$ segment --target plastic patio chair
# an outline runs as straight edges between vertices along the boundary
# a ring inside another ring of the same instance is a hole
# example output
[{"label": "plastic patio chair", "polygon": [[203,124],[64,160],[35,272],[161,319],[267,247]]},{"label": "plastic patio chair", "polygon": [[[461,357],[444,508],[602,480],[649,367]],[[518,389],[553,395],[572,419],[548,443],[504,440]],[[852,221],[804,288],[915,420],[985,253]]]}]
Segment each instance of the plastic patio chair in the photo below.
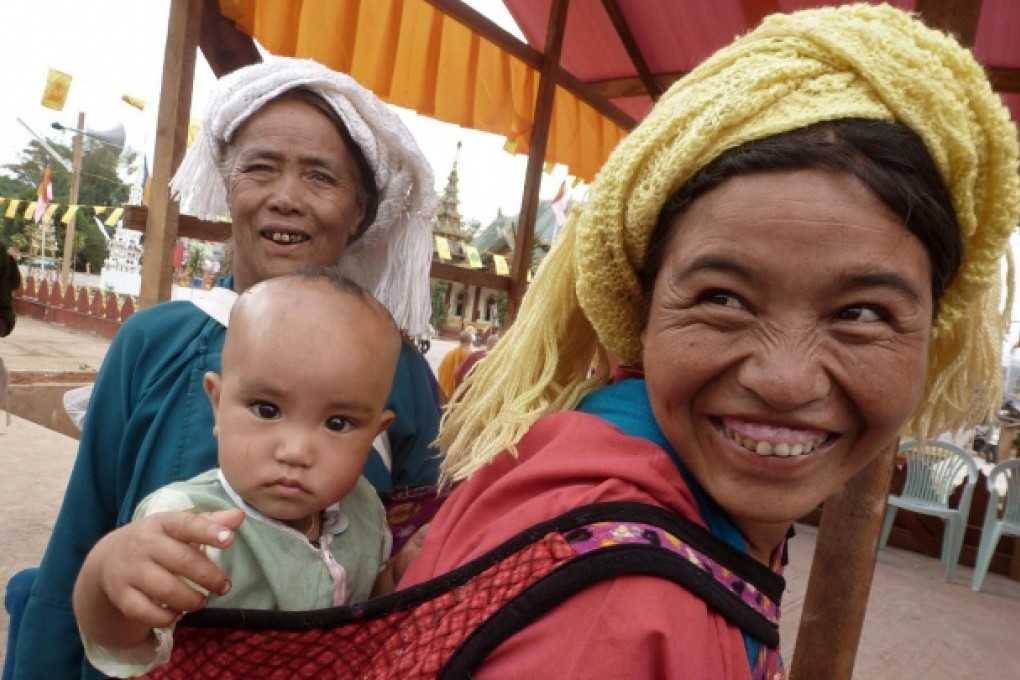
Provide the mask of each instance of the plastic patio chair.
[{"label": "plastic patio chair", "polygon": [[[952,582],[961,550],[974,488],[978,477],[978,467],[970,454],[951,443],[935,440],[922,444],[914,440],[907,440],[900,445],[899,452],[906,460],[906,479],[902,494],[890,494],[880,539],[880,549],[886,545],[898,509],[940,517],[945,523],[940,560],[947,573],[947,582]],[[958,483],[958,479],[963,472],[967,472],[963,490],[958,507],[954,508],[949,505],[949,498]]]},{"label": "plastic patio chair", "polygon": [[[992,468],[989,472],[988,480],[989,500],[982,528],[979,548],[972,579],[972,589],[976,592],[980,590],[996,547],[1003,534],[1020,537],[1020,458],[1002,462]],[[1002,517],[999,516],[1000,500],[1005,499]],[[1005,494],[1000,493],[998,487],[1005,483]]]}]

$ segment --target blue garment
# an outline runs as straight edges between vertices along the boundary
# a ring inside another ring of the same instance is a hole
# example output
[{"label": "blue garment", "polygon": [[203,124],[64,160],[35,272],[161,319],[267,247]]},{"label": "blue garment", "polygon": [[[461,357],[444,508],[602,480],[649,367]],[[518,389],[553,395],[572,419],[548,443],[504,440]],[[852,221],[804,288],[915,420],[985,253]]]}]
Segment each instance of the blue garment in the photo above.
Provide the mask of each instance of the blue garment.
[{"label": "blue garment", "polygon": [[[216,441],[212,435],[213,413],[202,387],[205,372],[219,371],[225,328],[189,302],[170,302],[137,312],[127,320],[112,342],[96,380],[76,460],[65,496],[26,608],[18,635],[14,677],[32,680],[50,678],[102,677],[85,662],[71,603],[73,583],[88,551],[104,534],[130,521],[136,503],[148,494],[170,482],[186,479],[217,466]],[[363,473],[380,492],[403,486],[435,483],[440,459],[429,446],[438,432],[439,409],[430,394],[426,363],[415,349],[404,343],[387,408],[393,409],[397,417],[388,432],[391,441],[392,475],[376,452],[370,456]]]},{"label": "blue garment", "polygon": [[29,569],[17,573],[8,581],[5,597],[5,607],[10,616],[9,620],[8,637],[2,677],[6,680],[13,677],[14,667],[14,652],[16,648],[19,630],[24,611],[37,570]]},{"label": "blue garment", "polygon": [[[679,470],[698,504],[699,513],[711,533],[739,551],[747,553],[746,539],[713,499],[708,496],[689,472],[659,427],[653,413],[647,391],[647,386],[644,378],[627,378],[617,383],[601,388],[584,399],[577,407],[578,411],[597,416],[613,424],[626,434],[645,439],[664,449]],[[761,643],[744,631],[743,638],[750,665],[754,666]]]}]

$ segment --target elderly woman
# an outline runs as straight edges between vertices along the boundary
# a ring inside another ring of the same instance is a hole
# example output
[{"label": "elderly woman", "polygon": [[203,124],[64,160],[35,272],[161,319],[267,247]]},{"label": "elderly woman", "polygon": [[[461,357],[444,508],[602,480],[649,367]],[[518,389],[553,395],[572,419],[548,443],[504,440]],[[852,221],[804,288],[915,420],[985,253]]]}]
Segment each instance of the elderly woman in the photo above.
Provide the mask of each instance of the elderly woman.
[{"label": "elderly woman", "polygon": [[[306,60],[274,58],[223,77],[210,102],[202,134],[187,155],[172,184],[183,211],[209,220],[230,215],[233,241],[233,274],[229,290],[219,289],[210,303],[171,302],[137,313],[126,322],[112,344],[97,380],[74,471],[20,628],[16,659],[16,677],[59,678],[97,675],[84,659],[71,607],[72,587],[85,555],[104,534],[129,521],[136,504],[154,489],[216,467],[213,414],[201,388],[206,371],[219,371],[227,312],[236,294],[261,281],[309,266],[336,266],[380,299],[408,335],[424,332],[429,317],[428,270],[431,248],[430,218],[435,202],[433,173],[406,127],[379,99],[346,76]],[[387,408],[398,414],[386,440],[378,443],[362,473],[380,490],[435,482],[439,464],[430,445],[436,435],[439,417],[423,359],[409,344],[403,348]],[[262,320],[270,333],[275,319]]]},{"label": "elderly woman", "polygon": [[[678,513],[773,572],[780,572],[784,543],[792,522],[810,511],[906,432],[925,438],[978,420],[995,405],[1003,322],[999,314],[1000,262],[1018,215],[1017,132],[973,57],[953,40],[894,8],[859,5],[773,16],[677,82],[613,153],[530,289],[516,323],[461,387],[441,427],[444,481],[459,484],[442,508],[400,588],[452,571],[532,525],[579,507],[602,501],[633,501]],[[588,588],[509,637],[486,660],[476,677],[544,677],[552,667],[563,677],[774,678],[781,672],[778,645],[768,648],[692,593],[660,578],[621,576]],[[607,366],[610,353],[625,366],[611,378]]]}]

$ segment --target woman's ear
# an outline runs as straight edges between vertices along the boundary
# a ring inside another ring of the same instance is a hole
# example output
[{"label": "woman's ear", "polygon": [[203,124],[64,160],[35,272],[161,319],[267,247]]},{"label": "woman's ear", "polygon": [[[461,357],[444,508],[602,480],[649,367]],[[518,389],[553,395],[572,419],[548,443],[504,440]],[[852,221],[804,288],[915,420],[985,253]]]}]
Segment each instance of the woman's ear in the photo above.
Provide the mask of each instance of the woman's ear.
[{"label": "woman's ear", "polygon": [[347,241],[348,245],[357,239],[369,225],[363,225],[367,211],[368,203],[368,199],[361,190],[356,192],[353,216],[356,218],[351,220],[350,229]]}]

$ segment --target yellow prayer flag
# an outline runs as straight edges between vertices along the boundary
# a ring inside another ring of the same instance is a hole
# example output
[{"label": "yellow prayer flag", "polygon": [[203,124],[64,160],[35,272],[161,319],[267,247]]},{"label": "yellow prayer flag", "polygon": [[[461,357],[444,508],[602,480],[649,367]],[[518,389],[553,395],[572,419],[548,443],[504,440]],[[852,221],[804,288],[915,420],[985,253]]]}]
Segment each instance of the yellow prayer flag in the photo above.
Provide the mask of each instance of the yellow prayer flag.
[{"label": "yellow prayer flag", "polygon": [[55,212],[62,205],[55,203],[51,203],[47,208],[42,218],[43,222],[44,221],[52,220]]},{"label": "yellow prayer flag", "polygon": [[116,226],[118,221],[120,220],[123,214],[124,210],[121,206],[113,210],[110,215],[104,223],[107,226]]},{"label": "yellow prayer flag", "polygon": [[71,84],[72,76],[66,73],[50,68],[48,71],[48,76],[41,102],[42,106],[59,111],[63,111]]},{"label": "yellow prayer flag", "polygon": [[493,258],[495,266],[495,270],[496,274],[505,276],[509,275],[509,270],[507,260],[502,256],[497,254],[493,254]]},{"label": "yellow prayer flag", "polygon": [[147,103],[146,101],[128,94],[121,95],[121,100],[133,107],[143,112]]},{"label": "yellow prayer flag", "polygon": [[71,219],[77,212],[80,206],[78,205],[69,205],[67,210],[61,219],[61,223],[65,225],[69,224]]},{"label": "yellow prayer flag", "polygon": [[190,119],[188,129],[186,147],[190,147],[201,131],[202,129],[202,124],[200,120],[196,119]]},{"label": "yellow prayer flag", "polygon": [[503,150],[512,155],[516,155],[518,146],[516,139],[507,138],[507,140],[503,146]]},{"label": "yellow prayer flag", "polygon": [[21,201],[16,199],[12,199],[9,204],[5,216],[6,218],[11,219],[16,218],[17,210]]},{"label": "yellow prayer flag", "polygon": [[483,266],[477,249],[472,246],[464,245],[463,248],[465,254],[468,260],[470,267],[478,269],[483,268]]},{"label": "yellow prayer flag", "polygon": [[448,241],[444,237],[436,235],[435,240],[436,248],[438,256],[441,261],[450,261],[452,258]]},{"label": "yellow prayer flag", "polygon": [[97,216],[105,214],[108,208],[105,206],[94,206],[93,208],[94,212]]},{"label": "yellow prayer flag", "polygon": [[34,201],[27,204],[26,208],[23,214],[23,219],[34,219],[34,215],[36,203]]},{"label": "yellow prayer flag", "polygon": [[552,174],[552,173],[554,169],[554,163],[550,163],[548,162],[543,165],[543,173],[548,174]]}]

